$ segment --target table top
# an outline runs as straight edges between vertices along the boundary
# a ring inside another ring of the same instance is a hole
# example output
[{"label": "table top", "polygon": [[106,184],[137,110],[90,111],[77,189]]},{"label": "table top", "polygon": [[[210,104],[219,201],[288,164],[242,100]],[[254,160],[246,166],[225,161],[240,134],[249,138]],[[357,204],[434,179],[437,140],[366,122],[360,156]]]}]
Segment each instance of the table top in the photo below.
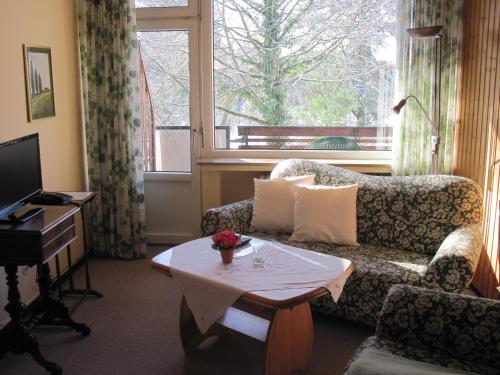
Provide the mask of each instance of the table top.
[{"label": "table top", "polygon": [[96,192],[61,192],[63,193],[72,196],[72,198],[70,202],[76,205],[81,206],[91,200],[96,196]]},{"label": "table top", "polygon": [[[240,301],[247,302],[267,308],[274,309],[280,309],[295,306],[312,300],[330,292],[324,287],[315,288],[309,287],[311,288],[290,289],[286,289],[259,291],[246,292],[240,297]],[[172,277],[170,266],[172,254],[172,248],[158,255],[152,259],[152,267],[163,272]],[[352,263],[344,271],[349,274],[352,270]]]}]

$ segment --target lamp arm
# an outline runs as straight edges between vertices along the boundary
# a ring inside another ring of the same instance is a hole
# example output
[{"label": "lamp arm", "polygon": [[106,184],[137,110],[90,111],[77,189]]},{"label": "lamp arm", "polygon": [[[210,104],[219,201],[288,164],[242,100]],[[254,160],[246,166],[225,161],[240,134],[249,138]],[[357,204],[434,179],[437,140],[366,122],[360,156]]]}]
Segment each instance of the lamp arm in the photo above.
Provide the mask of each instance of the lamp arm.
[{"label": "lamp arm", "polygon": [[423,112],[429,122],[433,128],[433,129],[435,128],[435,124],[434,123],[420,101],[417,97],[413,95],[410,95],[405,98],[405,100],[412,98],[416,101],[420,108]]}]

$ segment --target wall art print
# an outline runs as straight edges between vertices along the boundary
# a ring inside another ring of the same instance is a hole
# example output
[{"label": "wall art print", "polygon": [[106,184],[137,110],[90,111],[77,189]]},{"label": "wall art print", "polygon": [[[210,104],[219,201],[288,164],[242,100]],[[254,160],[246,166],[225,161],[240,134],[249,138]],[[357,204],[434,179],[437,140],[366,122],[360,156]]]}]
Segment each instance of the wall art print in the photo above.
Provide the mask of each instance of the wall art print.
[{"label": "wall art print", "polygon": [[38,120],[43,118],[55,116],[55,108],[51,54],[51,50],[49,47],[30,45],[23,45],[24,57],[25,77],[27,98],[28,114],[28,121]]}]

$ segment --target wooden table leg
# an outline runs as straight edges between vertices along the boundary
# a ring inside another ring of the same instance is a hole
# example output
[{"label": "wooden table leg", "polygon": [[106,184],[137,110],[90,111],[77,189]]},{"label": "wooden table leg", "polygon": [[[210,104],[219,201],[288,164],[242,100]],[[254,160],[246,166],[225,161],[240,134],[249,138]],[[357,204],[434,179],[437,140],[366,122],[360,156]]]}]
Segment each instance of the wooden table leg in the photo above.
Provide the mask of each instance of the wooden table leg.
[{"label": "wooden table leg", "polygon": [[[276,310],[272,318],[267,332],[266,345],[265,375],[287,375],[294,371],[307,368],[311,360],[313,339],[313,322],[309,302],[286,309]],[[203,341],[212,336],[218,336],[223,333],[225,327],[248,334],[230,325],[224,326],[224,322],[216,323],[204,334],[199,330],[191,310],[183,295],[180,308],[179,322],[181,342],[184,352],[188,354],[196,350]],[[264,336],[260,340],[264,341]]]},{"label": "wooden table leg", "polygon": [[312,353],[313,333],[313,326],[311,313],[309,304],[305,303],[288,309],[277,310],[271,322],[267,336],[266,348],[265,375],[287,375],[296,370],[301,370],[307,368],[310,362]]}]

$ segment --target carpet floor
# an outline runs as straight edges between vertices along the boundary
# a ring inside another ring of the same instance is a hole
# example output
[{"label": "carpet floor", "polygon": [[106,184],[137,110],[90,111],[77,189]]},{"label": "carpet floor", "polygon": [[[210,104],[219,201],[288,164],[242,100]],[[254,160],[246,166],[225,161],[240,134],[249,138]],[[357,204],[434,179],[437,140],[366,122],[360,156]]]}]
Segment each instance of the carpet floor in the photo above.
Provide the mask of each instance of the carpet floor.
[{"label": "carpet floor", "polygon": [[[87,323],[93,331],[89,337],[83,337],[67,328],[39,327],[32,332],[39,340],[42,353],[47,359],[61,365],[64,374],[75,375],[92,374],[101,375],[167,375],[230,374],[239,375],[262,374],[264,355],[263,344],[237,334],[232,334],[208,341],[194,354],[185,357],[180,344],[177,322],[181,295],[166,276],[152,269],[149,259],[129,261],[102,259],[92,259],[90,263],[93,287],[105,295],[100,299],[88,297],[72,314],[75,321]],[[373,329],[320,315],[314,315],[314,341],[312,362],[308,370],[300,373],[308,375],[331,375],[340,374],[356,349],[365,338],[373,334]],[[0,362],[0,374],[5,375],[23,374],[36,375],[46,373],[27,354],[15,355],[8,353]],[[69,308],[73,307],[79,299],[67,296],[63,300]],[[82,286],[83,268],[75,274],[76,287]],[[159,249],[150,248],[150,252],[153,256]]]}]

